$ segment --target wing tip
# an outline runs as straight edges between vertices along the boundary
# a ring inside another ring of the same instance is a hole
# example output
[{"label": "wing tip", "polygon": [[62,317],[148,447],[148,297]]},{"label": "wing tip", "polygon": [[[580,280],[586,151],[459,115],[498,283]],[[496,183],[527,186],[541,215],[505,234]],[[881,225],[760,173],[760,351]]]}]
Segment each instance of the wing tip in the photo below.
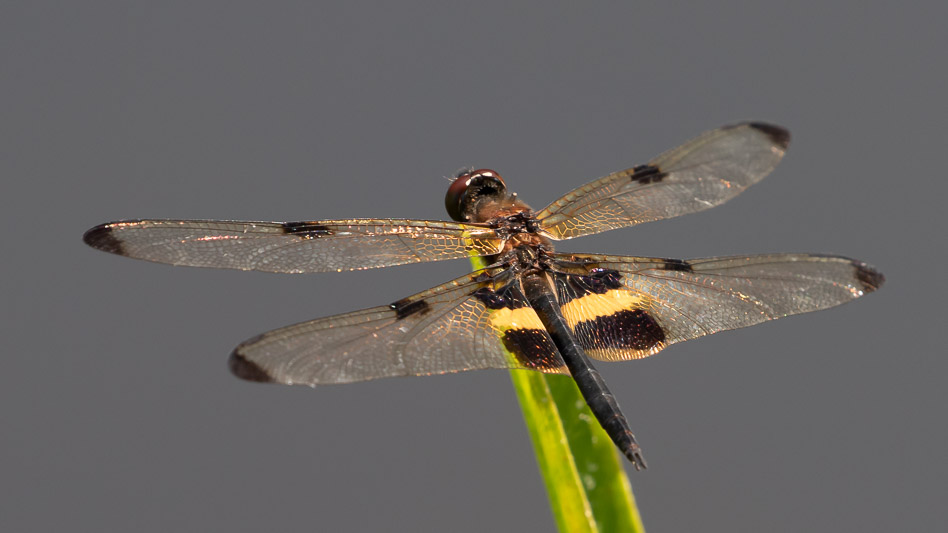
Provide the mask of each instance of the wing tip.
[{"label": "wing tip", "polygon": [[785,150],[788,148],[791,137],[789,131],[783,127],[763,122],[754,121],[752,122],[746,122],[747,126],[757,130],[765,135],[776,145]]},{"label": "wing tip", "polygon": [[113,231],[113,224],[109,223],[96,226],[85,232],[83,236],[83,241],[92,248],[111,253],[122,255],[125,253],[122,241],[116,237]]},{"label": "wing tip", "polygon": [[236,348],[231,354],[228,361],[228,366],[231,372],[237,377],[249,381],[264,383],[270,383],[274,382],[273,377],[257,363],[252,361],[240,352],[242,345]]},{"label": "wing tip", "polygon": [[853,259],[852,264],[855,270],[855,276],[861,285],[863,292],[868,293],[873,292],[881,287],[885,283],[885,278],[883,274],[867,264]]}]

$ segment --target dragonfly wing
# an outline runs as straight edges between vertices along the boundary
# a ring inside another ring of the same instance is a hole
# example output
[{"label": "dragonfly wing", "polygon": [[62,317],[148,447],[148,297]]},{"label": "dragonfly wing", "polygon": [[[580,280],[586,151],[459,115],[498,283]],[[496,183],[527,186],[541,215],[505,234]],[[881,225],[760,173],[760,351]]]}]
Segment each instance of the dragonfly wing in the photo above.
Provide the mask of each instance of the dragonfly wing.
[{"label": "dragonfly wing", "polygon": [[131,220],[103,224],[87,231],[83,241],[96,249],[139,259],[168,264],[285,273],[300,273],[357,270],[420,262],[464,258],[474,255],[488,255],[498,253],[505,242],[489,228],[473,224],[433,221],[387,219],[352,219],[348,220],[301,222],[257,222],[194,220]]},{"label": "dragonfly wing", "polygon": [[784,155],[789,143],[789,133],[781,127],[760,123],[741,123],[711,131],[657,157],[648,164],[613,173],[576,189],[555,201],[537,214],[543,229],[555,239],[568,239],[700,211],[724,203],[771,172]]},{"label": "dragonfly wing", "polygon": [[880,287],[884,281],[882,274],[862,262],[842,257],[807,254],[784,254],[680,260],[577,254],[558,254],[553,276],[563,315],[590,356],[603,360],[625,360],[647,357],[674,343],[726,330],[741,328],[781,317],[829,308],[855,299]]},{"label": "dragonfly wing", "polygon": [[462,277],[389,305],[310,321],[271,331],[248,340],[238,346],[231,355],[230,367],[237,376],[254,381],[314,385],[347,383],[387,377],[441,374],[488,368],[523,368],[548,372],[566,372],[562,360],[536,314],[523,297],[518,281],[505,285],[492,276],[501,272],[484,270]]}]

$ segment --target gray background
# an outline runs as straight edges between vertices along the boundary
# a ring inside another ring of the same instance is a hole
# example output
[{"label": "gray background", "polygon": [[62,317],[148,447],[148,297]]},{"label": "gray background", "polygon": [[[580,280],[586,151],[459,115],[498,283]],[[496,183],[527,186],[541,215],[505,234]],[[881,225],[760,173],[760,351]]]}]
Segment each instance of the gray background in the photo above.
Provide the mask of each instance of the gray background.
[{"label": "gray background", "polygon": [[443,218],[444,176],[465,165],[493,167],[537,209],[583,181],[639,163],[710,128],[748,118],[784,124],[795,134],[788,156],[774,174],[729,204],[704,213],[565,243],[562,250],[679,257],[791,251],[839,253],[869,261],[889,277],[884,289],[854,304],[675,346],[649,361],[600,365],[643,444],[651,469],[631,476],[648,531],[933,531],[946,522],[944,297],[946,92],[944,5],[799,2],[681,7],[672,2],[599,5],[411,2],[327,6],[314,3],[178,2],[4,2],[0,8],[0,168],[4,233],[2,324],[5,347],[0,382],[0,528],[4,531],[550,531],[554,526],[509,379],[502,370],[311,389],[247,384],[229,375],[225,360],[235,343],[273,327],[395,300],[468,271],[465,261],[355,273],[296,276],[175,268],[109,256],[84,247],[79,237],[91,225],[121,218],[162,217],[294,220],[361,216]]}]

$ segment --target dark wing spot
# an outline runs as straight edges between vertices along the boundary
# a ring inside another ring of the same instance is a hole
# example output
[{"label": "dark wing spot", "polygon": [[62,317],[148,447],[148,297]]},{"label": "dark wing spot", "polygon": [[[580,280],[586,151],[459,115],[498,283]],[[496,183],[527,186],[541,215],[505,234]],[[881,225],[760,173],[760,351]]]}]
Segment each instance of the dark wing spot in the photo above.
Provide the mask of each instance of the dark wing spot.
[{"label": "dark wing spot", "polygon": [[575,327],[576,335],[582,342],[585,349],[604,349],[608,348],[642,350],[648,350],[665,340],[665,332],[657,322],[647,313],[640,309],[627,309],[605,316],[599,316],[592,320],[580,322]]},{"label": "dark wing spot", "polygon": [[860,283],[864,292],[872,292],[882,286],[885,281],[884,275],[875,270],[867,264],[854,260],[852,264],[855,269],[855,277]]},{"label": "dark wing spot", "polygon": [[297,235],[303,238],[314,238],[333,235],[333,231],[328,227],[324,225],[314,224],[307,222],[286,222],[282,224],[284,234],[288,234]]},{"label": "dark wing spot", "polygon": [[537,329],[514,328],[506,330],[501,339],[505,347],[517,360],[523,367],[540,370],[552,370],[561,368],[564,364],[549,335],[545,330]]},{"label": "dark wing spot", "polygon": [[[273,378],[269,374],[269,373],[256,363],[248,359],[239,352],[240,348],[239,346],[231,355],[228,362],[228,366],[233,374],[238,377],[245,380],[257,382],[273,382]],[[250,339],[246,343],[251,343],[256,339]]]},{"label": "dark wing spot", "polygon": [[122,243],[114,234],[110,224],[102,224],[87,231],[83,236],[83,241],[88,245],[102,251],[123,255],[125,254]]},{"label": "dark wing spot", "polygon": [[782,127],[761,122],[751,122],[747,125],[758,130],[768,136],[771,140],[775,144],[785,150],[788,148],[790,140],[790,135],[789,131]]},{"label": "dark wing spot", "polygon": [[667,173],[663,172],[655,165],[640,165],[633,168],[633,173],[630,177],[631,181],[637,182],[643,184],[657,183],[662,181],[667,175]]},{"label": "dark wing spot", "polygon": [[405,318],[414,314],[424,314],[430,311],[430,306],[425,300],[418,300],[412,301],[406,298],[390,304],[390,308],[396,312],[396,318],[400,320]]},{"label": "dark wing spot", "polygon": [[670,271],[693,272],[693,268],[691,266],[687,261],[679,259],[665,259],[662,268],[663,270]]}]

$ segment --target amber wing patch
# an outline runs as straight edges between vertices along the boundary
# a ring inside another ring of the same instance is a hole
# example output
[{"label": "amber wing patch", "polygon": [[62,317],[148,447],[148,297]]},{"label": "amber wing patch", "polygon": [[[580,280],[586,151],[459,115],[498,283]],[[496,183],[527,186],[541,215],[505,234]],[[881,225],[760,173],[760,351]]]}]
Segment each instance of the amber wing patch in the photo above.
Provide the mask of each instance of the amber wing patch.
[{"label": "amber wing patch", "polygon": [[554,278],[562,313],[568,324],[573,330],[578,342],[588,354],[596,359],[614,361],[645,358],[656,353],[665,347],[666,333],[651,312],[652,300],[649,295],[629,290],[621,282],[621,277],[617,271],[601,270],[587,275],[557,274]]},{"label": "amber wing patch", "polygon": [[472,294],[489,310],[489,322],[497,332],[504,346],[513,356],[520,366],[545,372],[560,373],[565,372],[565,364],[536,312],[528,303],[519,286],[518,280],[495,290],[484,286]]}]

